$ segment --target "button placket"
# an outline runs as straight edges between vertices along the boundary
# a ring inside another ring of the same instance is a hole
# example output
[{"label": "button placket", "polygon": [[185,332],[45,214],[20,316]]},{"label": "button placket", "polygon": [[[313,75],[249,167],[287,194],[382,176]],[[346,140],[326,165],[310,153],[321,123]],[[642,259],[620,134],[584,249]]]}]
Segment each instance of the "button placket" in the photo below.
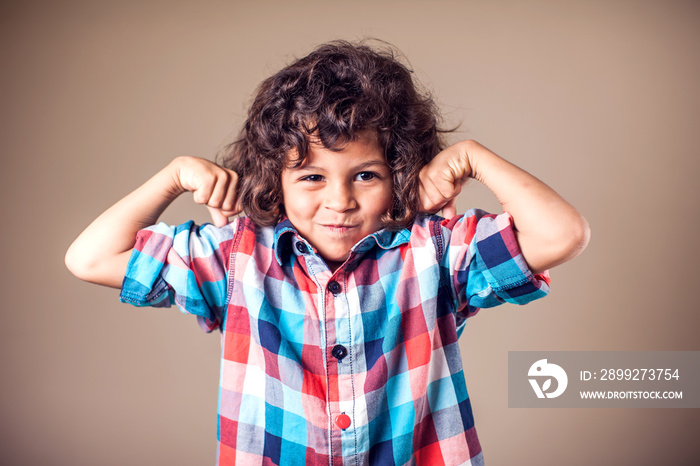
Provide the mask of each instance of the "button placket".
[{"label": "button placket", "polygon": [[326,286],[329,301],[333,301],[335,312],[336,327],[335,344],[331,341],[329,355],[336,359],[339,389],[339,403],[336,413],[333,417],[333,425],[342,436],[351,435],[353,421],[350,415],[354,410],[354,389],[352,385],[352,376],[353,370],[349,355],[349,348],[337,342],[349,342],[351,338],[349,326],[349,312],[347,298],[342,294],[346,291],[340,280],[330,280]]}]

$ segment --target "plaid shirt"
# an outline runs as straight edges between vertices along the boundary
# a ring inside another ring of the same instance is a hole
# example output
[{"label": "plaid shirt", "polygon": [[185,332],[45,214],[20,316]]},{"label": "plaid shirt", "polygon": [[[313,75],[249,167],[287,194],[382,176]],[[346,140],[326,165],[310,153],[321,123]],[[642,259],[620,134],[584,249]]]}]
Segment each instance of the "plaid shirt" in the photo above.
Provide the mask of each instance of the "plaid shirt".
[{"label": "plaid shirt", "polygon": [[530,273],[519,251],[509,214],[493,215],[474,210],[449,220],[434,216],[419,216],[411,228],[398,231],[379,230],[354,246],[347,261],[333,273],[307,241],[300,237],[288,220],[268,228],[258,227],[244,216],[221,228],[189,222],[173,228],[162,223],[139,232],[123,285],[121,300],[137,305],[169,306],[174,302],[181,310],[196,315],[206,331],[222,330],[221,373],[218,414],[218,464],[326,464],[331,465],[392,464],[483,464],[457,342],[467,318],[483,308],[506,302],[522,304],[547,294],[549,277]]}]

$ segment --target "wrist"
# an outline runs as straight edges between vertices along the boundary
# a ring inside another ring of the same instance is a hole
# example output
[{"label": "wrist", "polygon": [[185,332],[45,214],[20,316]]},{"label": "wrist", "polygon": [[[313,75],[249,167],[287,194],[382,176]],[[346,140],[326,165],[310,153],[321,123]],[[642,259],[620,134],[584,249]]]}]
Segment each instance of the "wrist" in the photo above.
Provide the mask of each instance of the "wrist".
[{"label": "wrist", "polygon": [[462,146],[461,149],[465,155],[468,164],[470,168],[470,177],[482,183],[484,183],[483,171],[489,163],[487,159],[494,154],[484,146],[474,140],[466,140],[461,142]]},{"label": "wrist", "polygon": [[188,191],[183,185],[181,181],[181,171],[184,165],[188,163],[188,156],[179,156],[172,160],[161,172],[163,176],[164,190],[167,196],[173,200]]},{"label": "wrist", "polygon": [[476,178],[476,167],[478,156],[478,152],[477,148],[481,145],[473,140],[464,140],[456,143],[457,152],[459,155],[460,163],[464,168],[464,173],[466,173],[464,179],[466,182],[466,177]]}]

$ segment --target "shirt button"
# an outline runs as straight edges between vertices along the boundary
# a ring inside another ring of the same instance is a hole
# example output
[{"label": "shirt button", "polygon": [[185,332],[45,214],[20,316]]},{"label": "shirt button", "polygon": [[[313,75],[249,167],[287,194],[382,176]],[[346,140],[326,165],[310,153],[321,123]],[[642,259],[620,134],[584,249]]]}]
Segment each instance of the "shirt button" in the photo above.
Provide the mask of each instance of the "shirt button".
[{"label": "shirt button", "polygon": [[347,415],[343,413],[337,416],[335,421],[337,426],[341,429],[347,429],[351,424],[351,418]]},{"label": "shirt button", "polygon": [[335,345],[332,350],[332,354],[336,359],[341,360],[347,355],[347,350],[344,346],[340,345]]},{"label": "shirt button", "polygon": [[336,281],[331,281],[328,285],[328,290],[335,295],[341,291],[341,285]]},{"label": "shirt button", "polygon": [[297,242],[296,245],[296,247],[299,253],[304,254],[308,253],[308,249],[305,243],[301,242]]}]

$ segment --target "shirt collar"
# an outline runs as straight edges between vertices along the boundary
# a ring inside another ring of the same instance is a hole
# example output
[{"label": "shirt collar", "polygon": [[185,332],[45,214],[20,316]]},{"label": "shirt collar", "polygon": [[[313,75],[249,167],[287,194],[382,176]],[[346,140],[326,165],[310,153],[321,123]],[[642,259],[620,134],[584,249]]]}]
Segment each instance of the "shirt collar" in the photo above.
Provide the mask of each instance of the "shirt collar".
[{"label": "shirt collar", "polygon": [[[275,257],[280,267],[288,257],[289,254],[298,249],[293,249],[296,243],[302,242],[309,251],[317,252],[315,248],[303,238],[302,238],[286,216],[275,226],[273,246]],[[410,237],[410,231],[405,228],[398,231],[393,231],[386,229],[382,229],[369,235],[353,246],[351,252],[357,254],[362,254],[373,248],[375,244],[382,249],[392,249],[408,242]]]}]

